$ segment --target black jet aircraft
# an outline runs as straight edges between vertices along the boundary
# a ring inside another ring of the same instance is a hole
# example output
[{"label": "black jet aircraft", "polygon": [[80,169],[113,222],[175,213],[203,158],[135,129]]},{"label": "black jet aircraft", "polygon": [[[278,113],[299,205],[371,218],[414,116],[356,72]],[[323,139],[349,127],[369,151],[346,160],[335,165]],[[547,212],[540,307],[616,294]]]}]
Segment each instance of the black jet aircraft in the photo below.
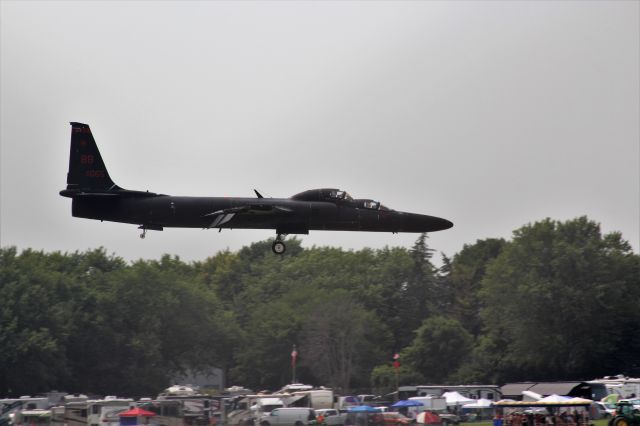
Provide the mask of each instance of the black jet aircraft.
[{"label": "black jet aircraft", "polygon": [[287,198],[265,198],[255,189],[256,198],[172,196],[145,191],[127,190],[116,185],[110,177],[88,125],[72,122],[70,155],[66,189],[59,192],[61,196],[72,198],[72,216],[97,220],[136,224],[142,231],[140,237],[144,238],[147,230],[161,231],[166,227],[234,229],[274,229],[277,236],[272,247],[275,254],[282,254],[287,250],[281,236],[289,234],[307,234],[312,230],[391,232],[410,232],[419,233],[443,230],[454,226],[450,221],[437,217],[392,210],[371,199],[354,199],[344,191],[330,188],[308,190]]}]

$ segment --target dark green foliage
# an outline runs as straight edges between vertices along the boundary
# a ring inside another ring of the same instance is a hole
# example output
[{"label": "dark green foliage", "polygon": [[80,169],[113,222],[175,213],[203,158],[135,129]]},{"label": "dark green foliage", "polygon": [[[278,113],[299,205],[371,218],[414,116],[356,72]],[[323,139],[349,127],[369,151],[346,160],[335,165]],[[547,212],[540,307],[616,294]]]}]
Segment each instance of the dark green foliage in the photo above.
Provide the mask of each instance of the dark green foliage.
[{"label": "dark green foliage", "polygon": [[548,380],[554,378],[587,378],[605,374],[624,368],[637,371],[637,341],[629,330],[639,330],[640,278],[639,257],[632,253],[628,244],[622,241],[619,234],[601,235],[599,225],[583,217],[565,223],[548,220],[525,226],[514,232],[514,238],[488,267],[481,294],[484,305],[482,316],[488,341],[483,347],[484,354],[500,364],[494,373],[497,380],[513,380],[522,376],[535,380]]},{"label": "dark green foliage", "polygon": [[[237,252],[223,251],[201,262],[187,263],[167,255],[158,260],[128,263],[102,249],[64,254],[2,248],[0,257],[0,395],[32,394],[56,388],[68,391],[139,396],[154,395],[169,384],[172,374],[218,366],[227,372],[228,385],[241,384],[257,390],[278,388],[292,380],[291,348],[298,345],[297,380],[307,383],[331,386],[343,390],[372,387],[381,392],[392,391],[397,384],[483,382],[547,379],[587,379],[606,374],[640,374],[640,338],[640,259],[618,233],[602,235],[598,224],[583,217],[565,222],[547,220],[517,229],[512,240],[486,239],[467,246],[450,258],[444,256],[439,270],[434,267],[426,236],[421,234],[412,248],[349,251],[324,247],[303,249],[297,239],[288,240],[288,253],[282,257],[271,254],[271,241],[260,241]],[[391,355],[399,351],[402,366],[396,371],[391,366]]]},{"label": "dark green foliage", "polygon": [[447,305],[446,312],[456,319],[469,331],[476,336],[482,331],[482,324],[479,314],[482,307],[481,300],[478,296],[482,280],[485,276],[487,265],[499,255],[506,243],[503,239],[489,239],[485,240],[478,240],[474,245],[464,245],[462,251],[454,256],[450,266],[445,261],[445,267],[449,267],[448,277],[451,295],[451,302]]},{"label": "dark green foliage", "polygon": [[471,349],[473,341],[472,337],[457,320],[438,316],[433,316],[426,320],[417,331],[417,336],[410,346],[401,353],[406,362],[426,379],[428,383],[445,383],[449,375],[457,370]]}]

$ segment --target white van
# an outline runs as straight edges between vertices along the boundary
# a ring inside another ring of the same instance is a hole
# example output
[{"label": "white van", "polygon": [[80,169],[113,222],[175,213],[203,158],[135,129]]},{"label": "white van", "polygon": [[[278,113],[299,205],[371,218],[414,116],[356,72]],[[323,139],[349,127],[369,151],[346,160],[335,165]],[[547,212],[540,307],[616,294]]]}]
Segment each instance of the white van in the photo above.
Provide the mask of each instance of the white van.
[{"label": "white van", "polygon": [[312,408],[293,407],[291,408],[275,408],[267,415],[260,416],[256,422],[259,426],[307,426],[316,419],[315,412]]}]

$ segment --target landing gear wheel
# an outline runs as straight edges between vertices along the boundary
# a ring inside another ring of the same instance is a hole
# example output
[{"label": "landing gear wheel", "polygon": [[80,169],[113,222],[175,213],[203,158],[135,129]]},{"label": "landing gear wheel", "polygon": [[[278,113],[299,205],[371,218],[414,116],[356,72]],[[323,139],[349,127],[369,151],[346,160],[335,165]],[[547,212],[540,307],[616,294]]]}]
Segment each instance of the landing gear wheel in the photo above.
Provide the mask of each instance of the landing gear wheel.
[{"label": "landing gear wheel", "polygon": [[280,255],[284,254],[286,250],[286,245],[281,241],[277,239],[273,244],[272,246],[272,250],[275,254]]},{"label": "landing gear wheel", "polygon": [[143,239],[145,239],[146,235],[146,228],[142,228],[143,230],[141,234],[140,233],[140,238]]}]

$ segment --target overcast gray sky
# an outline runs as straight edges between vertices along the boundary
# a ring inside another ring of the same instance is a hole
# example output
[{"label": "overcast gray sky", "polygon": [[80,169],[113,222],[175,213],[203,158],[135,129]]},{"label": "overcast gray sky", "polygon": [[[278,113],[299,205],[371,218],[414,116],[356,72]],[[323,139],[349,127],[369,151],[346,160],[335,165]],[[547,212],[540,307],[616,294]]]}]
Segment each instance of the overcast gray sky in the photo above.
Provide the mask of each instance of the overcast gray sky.
[{"label": "overcast gray sky", "polygon": [[[301,2],[155,2],[1,1],[0,240],[2,246],[69,251],[100,247],[128,259],[155,258],[167,252],[188,260],[201,260],[227,247],[233,250],[274,235],[273,231],[164,230],[140,240],[135,226],[71,218],[70,200],[57,194],[66,184],[71,120],[90,124],[112,178],[122,187],[176,195],[251,196],[255,187],[266,196],[285,197],[315,187],[341,187],[357,197],[379,199],[391,208],[443,217],[455,222],[454,229],[430,234],[430,246],[451,256],[482,237],[509,237],[515,228],[548,217],[562,221],[584,215],[602,224],[603,232],[620,231],[638,252],[640,212],[640,5],[639,1]],[[390,245],[411,246],[418,235],[314,232],[302,238],[304,245],[332,245],[350,249]]]}]

